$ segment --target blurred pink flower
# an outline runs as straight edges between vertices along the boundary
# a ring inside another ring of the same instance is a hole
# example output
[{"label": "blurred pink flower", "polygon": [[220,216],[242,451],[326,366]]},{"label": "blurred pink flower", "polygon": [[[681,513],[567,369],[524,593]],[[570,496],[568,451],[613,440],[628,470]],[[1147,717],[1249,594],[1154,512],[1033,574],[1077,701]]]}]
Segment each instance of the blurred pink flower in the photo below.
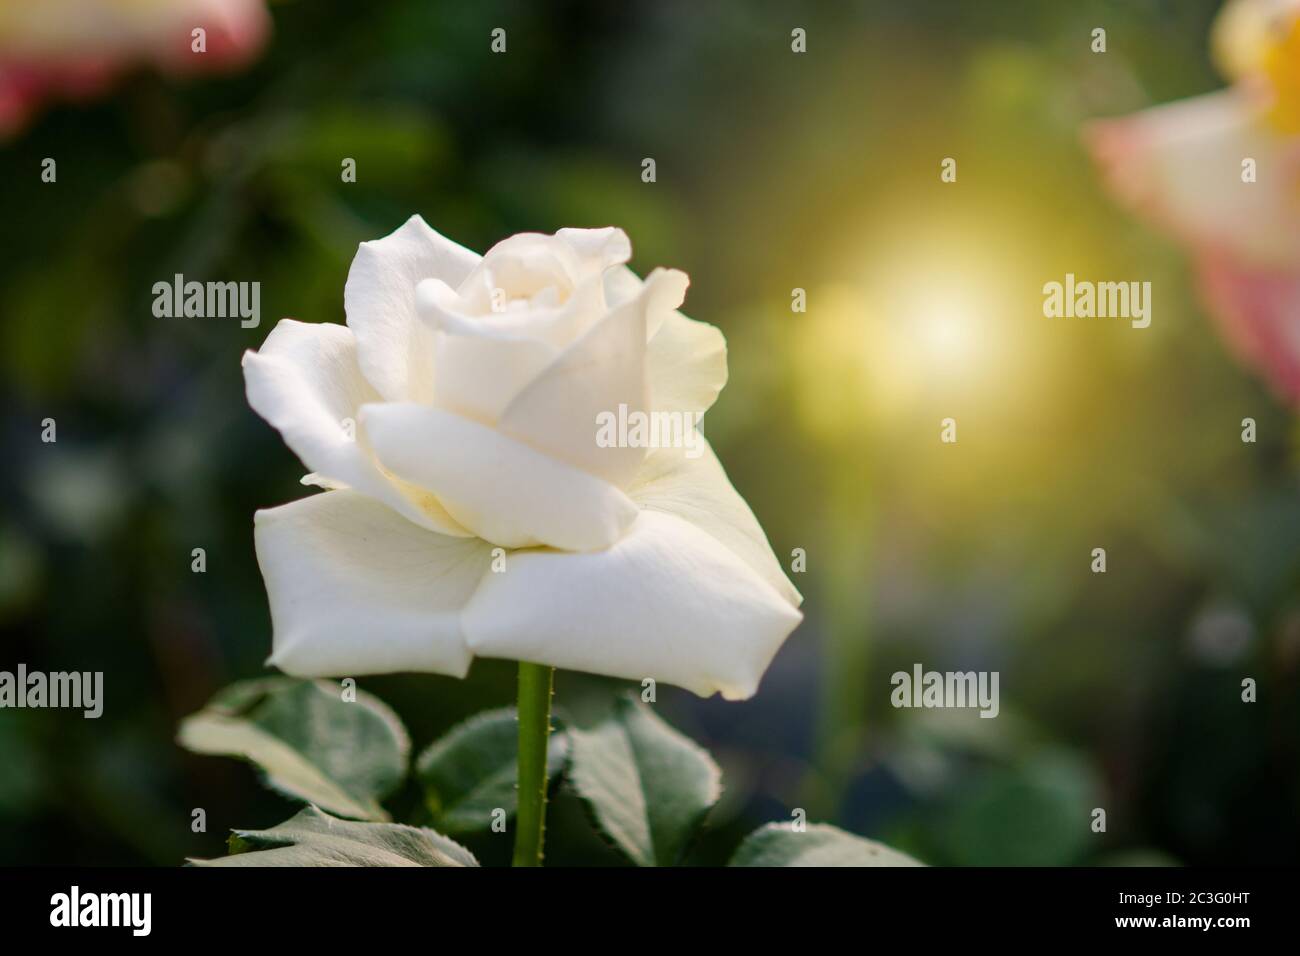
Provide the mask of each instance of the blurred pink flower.
[{"label": "blurred pink flower", "polygon": [[1218,67],[1233,84],[1229,89],[1148,109],[1126,117],[1094,121],[1086,131],[1086,140],[1114,196],[1151,223],[1187,246],[1193,255],[1201,296],[1234,352],[1263,375],[1279,395],[1292,404],[1300,404],[1300,0],[1228,0],[1212,31],[1212,50]]},{"label": "blurred pink flower", "polygon": [[[242,67],[259,52],[269,32],[270,20],[263,0],[0,0],[0,138],[20,130],[42,103],[52,99],[83,99],[102,95],[118,76],[137,65],[150,64],[173,75]],[[192,30],[204,29],[206,52],[193,51]]]}]

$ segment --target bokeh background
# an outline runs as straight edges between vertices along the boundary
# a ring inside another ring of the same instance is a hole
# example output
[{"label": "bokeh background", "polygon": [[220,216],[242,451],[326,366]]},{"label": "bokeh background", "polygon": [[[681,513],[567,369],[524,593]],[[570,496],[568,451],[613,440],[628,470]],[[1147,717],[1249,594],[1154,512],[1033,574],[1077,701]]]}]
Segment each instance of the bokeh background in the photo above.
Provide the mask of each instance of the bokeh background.
[{"label": "bokeh background", "polygon": [[[282,317],[342,322],[342,288],[357,242],[385,235],[414,213],[477,251],[516,231],[619,224],[632,236],[636,270],[671,264],[693,277],[685,312],[724,329],[732,380],[706,422],[711,440],[784,561],[803,547],[806,621],[783,648],[754,700],[730,704],[660,687],[659,712],[716,753],[728,789],[691,861],[724,861],[743,832],[796,808],[939,864],[1295,863],[1300,852],[1300,610],[1296,430],[1286,410],[1227,354],[1193,296],[1184,257],[1107,200],[1078,139],[1081,122],[1220,87],[1205,52],[1216,0],[1029,2],[401,2],[370,4],[304,0],[272,4],[274,36],[259,60],[236,74],[181,81],[137,70],[96,103],[53,105],[0,151],[0,493],[0,669],[104,670],[107,706],[99,721],[64,711],[0,711],[0,863],[162,864],[221,853],[228,828],[272,826],[293,812],[242,763],[178,750],[175,724],[229,682],[265,673],[270,621],[252,546],[252,511],[301,496],[301,465],[245,403],[238,359]],[[419,749],[469,713],[513,701],[513,665],[481,659],[466,681],[412,674],[359,681],[399,711]],[[933,670],[999,670],[1002,715],[891,709],[889,675],[918,661]],[[1153,282],[1154,323],[1044,319],[1041,287],[1064,276]],[[244,330],[235,319],[155,319],[151,286],[174,275],[262,283],[262,327]],[[568,793],[551,804],[549,863],[616,864]],[[608,696],[616,682],[560,674],[556,704],[577,714]],[[489,836],[469,843],[486,863],[506,860],[509,847]],[[957,419],[958,444],[940,444],[939,421]],[[58,159],[58,184],[39,182],[42,158]],[[958,183],[940,183],[939,162],[958,159]],[[1107,548],[1108,573],[1089,572],[1093,547]],[[1093,27],[1108,29],[1108,53],[1089,51]],[[508,53],[489,52],[492,28],[507,29]],[[1240,442],[1244,416],[1258,420],[1258,444]],[[192,807],[207,809],[208,833],[190,832]],[[1259,702],[1241,703],[1242,678],[1259,681]],[[357,159],[357,183],[340,182],[341,158]],[[207,549],[207,573],[191,573],[191,548]],[[1091,808],[1107,809],[1107,833],[1091,833]],[[808,30],[808,53],[790,51],[794,26]],[[58,443],[40,442],[45,417],[57,419]],[[641,182],[642,158],[656,158],[657,183]],[[808,312],[790,311],[793,288],[807,290]]]}]

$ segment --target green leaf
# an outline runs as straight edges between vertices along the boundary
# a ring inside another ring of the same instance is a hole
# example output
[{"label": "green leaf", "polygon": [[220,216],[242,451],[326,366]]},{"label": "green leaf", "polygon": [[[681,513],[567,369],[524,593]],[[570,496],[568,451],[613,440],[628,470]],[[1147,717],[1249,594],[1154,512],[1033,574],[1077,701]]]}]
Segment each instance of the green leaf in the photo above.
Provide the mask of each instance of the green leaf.
[{"label": "green leaf", "polygon": [[794,866],[863,867],[922,866],[920,862],[888,847],[825,824],[809,824],[803,831],[795,831],[791,823],[769,823],[750,834],[738,847],[728,865],[742,867],[790,867]]},{"label": "green leaf", "polygon": [[479,865],[473,855],[461,845],[430,829],[390,823],[356,822],[333,817],[313,806],[307,806],[291,819],[268,830],[235,830],[229,840],[230,856],[209,860],[190,859],[194,866],[396,866],[473,867]]},{"label": "green leaf", "polygon": [[394,790],[406,776],[410,745],[406,732],[396,715],[378,699],[358,690],[355,701],[344,701],[338,684],[271,678],[234,684],[221,692],[201,711],[182,721],[177,742],[193,752],[240,757],[262,770],[266,784],[289,797],[317,805],[329,812],[356,819],[389,820],[379,801]]},{"label": "green leaf", "polygon": [[[495,809],[504,809],[507,818],[512,817],[517,807],[518,723],[514,707],[479,713],[458,725],[423,752],[417,761],[417,776],[426,788],[426,801],[438,827],[447,833],[463,833],[489,829]],[[561,771],[567,758],[568,740],[563,732],[552,732],[548,747],[547,775],[549,780]]]},{"label": "green leaf", "polygon": [[627,698],[620,698],[608,719],[589,729],[570,728],[570,783],[588,807],[600,831],[638,866],[672,865],[678,862],[702,821],[721,795],[720,770],[707,752],[668,725],[648,707]]},{"label": "green leaf", "polygon": [[931,836],[945,863],[1002,866],[1059,866],[1079,864],[1091,848],[1089,827],[1074,825],[1077,820],[1089,821],[1091,810],[1100,804],[1100,787],[1094,770],[1086,761],[1066,751],[1053,748],[1040,751],[1011,766],[987,768],[956,793]]}]

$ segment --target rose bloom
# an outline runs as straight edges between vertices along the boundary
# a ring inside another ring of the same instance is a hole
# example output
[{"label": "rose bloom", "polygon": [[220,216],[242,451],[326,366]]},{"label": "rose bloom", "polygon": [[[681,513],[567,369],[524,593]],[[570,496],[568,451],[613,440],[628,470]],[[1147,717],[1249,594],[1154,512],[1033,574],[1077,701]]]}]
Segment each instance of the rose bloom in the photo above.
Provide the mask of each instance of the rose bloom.
[{"label": "rose bloom", "polygon": [[[41,103],[52,98],[85,98],[101,95],[122,72],[141,63],[150,63],[168,72],[183,73],[241,66],[261,49],[271,25],[263,0],[0,0],[0,135],[10,134],[22,127]],[[192,51],[192,31],[200,26],[206,31],[206,53]]]},{"label": "rose bloom", "polygon": [[735,491],[702,435],[688,447],[620,447],[597,441],[597,418],[619,410],[698,416],[711,406],[726,381],[725,341],[717,329],[678,313],[689,281],[680,271],[656,269],[643,281],[624,265],[632,254],[627,236],[618,229],[562,229],[554,235],[522,234],[505,239],[481,257],[437,234],[417,215],[387,238],[361,244],[344,287],[346,326],[282,320],[244,364],[248,399],[312,472],[302,481],[328,490],[256,515],[256,550],[269,595],[274,633],[272,665],[304,678],[418,670],[464,677],[474,655],[520,660],[641,681],[648,678],[735,700],[752,695],[775,652],[801,619],[800,596],[784,574],[751,510]]},{"label": "rose bloom", "polygon": [[[1212,51],[1222,72],[1234,82],[1229,89],[1142,111],[1129,117],[1094,122],[1086,136],[1113,192],[1132,209],[1188,247],[1194,259],[1202,296],[1231,346],[1247,364],[1258,369],[1285,400],[1300,404],[1300,0],[1232,0],[1222,9],[1212,32]],[[1243,181],[1243,160],[1255,160],[1257,182]]]}]

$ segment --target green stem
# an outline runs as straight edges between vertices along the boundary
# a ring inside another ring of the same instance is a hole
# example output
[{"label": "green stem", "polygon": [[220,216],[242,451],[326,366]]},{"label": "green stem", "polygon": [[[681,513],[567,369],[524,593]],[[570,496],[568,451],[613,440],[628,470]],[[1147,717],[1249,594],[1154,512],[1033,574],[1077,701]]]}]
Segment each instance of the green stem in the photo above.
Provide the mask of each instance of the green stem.
[{"label": "green stem", "polygon": [[513,866],[540,866],[542,862],[546,804],[546,768],[554,668],[520,661],[517,706],[519,737],[518,766],[518,804]]},{"label": "green stem", "polygon": [[[813,760],[818,772],[800,794],[811,815],[836,817],[855,769],[863,764],[868,733],[865,687],[870,687],[870,652],[872,544],[874,536],[874,515],[870,464],[861,452],[836,471],[825,496],[828,503],[825,540],[827,565],[836,569],[825,585],[827,632],[822,664],[827,673],[825,689],[821,693]],[[872,443],[863,441],[862,449]]]}]

